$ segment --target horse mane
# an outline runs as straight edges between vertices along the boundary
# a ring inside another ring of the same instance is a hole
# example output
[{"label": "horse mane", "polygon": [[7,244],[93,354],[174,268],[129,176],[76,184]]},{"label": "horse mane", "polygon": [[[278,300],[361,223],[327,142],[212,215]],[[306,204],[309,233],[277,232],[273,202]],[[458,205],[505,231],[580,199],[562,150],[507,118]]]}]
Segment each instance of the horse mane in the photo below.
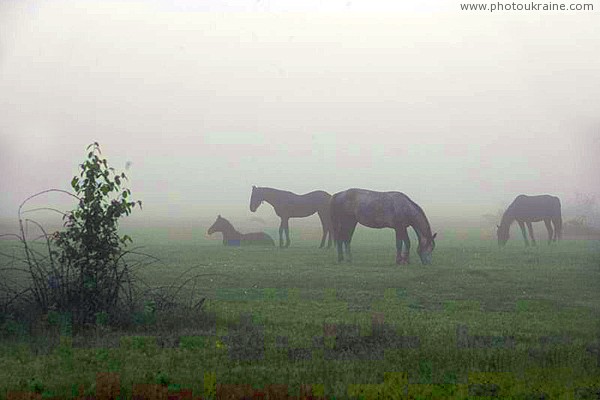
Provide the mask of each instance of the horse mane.
[{"label": "horse mane", "polygon": [[405,194],[405,196],[409,201],[416,209],[419,212],[426,222],[427,233],[426,231],[425,233],[429,236],[426,237],[429,239],[433,238],[432,237],[431,227],[429,222],[424,211],[423,210],[420,206],[407,196]]},{"label": "horse mane", "polygon": [[219,218],[223,220],[227,226],[227,227],[232,229],[232,230],[236,231],[236,230],[233,226],[230,221],[229,221],[225,218],[221,216]]},{"label": "horse mane", "polygon": [[508,228],[514,219],[512,216],[513,210],[515,206],[515,204],[520,197],[528,197],[525,195],[521,194],[514,199],[504,212],[501,219],[500,226],[501,227],[502,227],[506,226],[508,230]]},{"label": "horse mane", "polygon": [[503,214],[500,223],[500,227],[507,227],[511,224],[508,223],[513,221],[511,221],[511,209],[512,203],[511,206],[508,207]]},{"label": "horse mane", "polygon": [[266,189],[268,190],[277,192],[281,193],[285,193],[289,194],[296,195],[296,193],[290,191],[284,190],[268,187],[257,187],[257,189]]}]

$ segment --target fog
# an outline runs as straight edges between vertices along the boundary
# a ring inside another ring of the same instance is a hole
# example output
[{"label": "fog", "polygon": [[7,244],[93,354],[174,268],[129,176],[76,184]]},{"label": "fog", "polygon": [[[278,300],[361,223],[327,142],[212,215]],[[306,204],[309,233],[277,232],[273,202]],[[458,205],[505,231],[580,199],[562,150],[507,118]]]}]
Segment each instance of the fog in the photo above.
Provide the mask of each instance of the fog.
[{"label": "fog", "polygon": [[[17,207],[27,196],[48,188],[69,189],[70,180],[85,157],[87,145],[97,140],[110,165],[122,171],[128,161],[129,188],[145,207],[130,217],[131,222],[210,221],[219,214],[241,222],[256,217],[275,222],[273,208],[265,204],[254,215],[248,210],[252,185],[275,187],[299,193],[320,189],[333,193],[352,187],[403,191],[424,208],[435,230],[436,219],[476,218],[507,206],[517,194],[557,194],[566,206],[579,193],[600,194],[600,57],[599,12],[461,12],[456,1],[429,1],[410,6],[388,1],[240,1],[180,2],[176,8],[170,1],[88,1],[0,1],[0,219],[16,219]],[[69,200],[57,195],[38,199],[34,205],[50,203],[69,208]]]}]

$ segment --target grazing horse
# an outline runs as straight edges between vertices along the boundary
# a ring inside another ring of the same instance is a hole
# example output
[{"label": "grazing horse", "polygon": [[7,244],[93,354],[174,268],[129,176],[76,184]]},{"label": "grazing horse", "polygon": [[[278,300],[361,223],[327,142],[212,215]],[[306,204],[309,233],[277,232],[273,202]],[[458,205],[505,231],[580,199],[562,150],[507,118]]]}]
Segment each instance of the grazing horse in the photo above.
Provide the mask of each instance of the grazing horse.
[{"label": "grazing horse", "polygon": [[283,234],[285,231],[286,241],[285,247],[290,246],[289,229],[289,218],[301,218],[310,216],[317,212],[320,219],[322,226],[323,233],[320,248],[323,248],[328,233],[329,236],[327,249],[331,247],[332,239],[332,230],[330,217],[329,204],[331,198],[330,194],[324,191],[315,191],[302,195],[298,195],[291,192],[270,188],[253,186],[250,202],[250,211],[255,212],[263,200],[272,205],[276,213],[281,219],[279,230],[279,245],[283,248]]},{"label": "grazing horse", "polygon": [[[532,222],[544,221],[548,232],[548,244],[561,239],[562,228],[561,204],[558,197],[547,195],[539,195],[535,196],[519,195],[515,199],[507,208],[502,217],[501,222],[497,229],[498,244],[503,247],[509,239],[509,233],[510,225],[516,220],[520,226],[526,247],[529,245],[525,229],[525,223],[527,225],[533,246],[536,244],[533,233]],[[552,225],[554,225],[554,232]]]},{"label": "grazing horse", "polygon": [[223,236],[223,244],[227,246],[256,245],[273,246],[276,244],[269,235],[263,232],[258,232],[243,234],[236,230],[228,220],[218,215],[218,216],[215,222],[208,230],[208,234],[211,235],[216,232],[221,232]]},{"label": "grazing horse", "polygon": [[[411,225],[417,234],[419,243],[417,251],[423,264],[430,264],[435,244],[434,240],[437,234],[432,235],[430,226],[426,216],[422,209],[407,196],[399,192],[379,192],[354,188],[334,194],[331,201],[331,212],[334,231],[334,238],[337,244],[338,254],[338,262],[344,261],[342,245],[345,245],[348,261],[351,261],[350,243],[357,223],[369,227],[378,229],[387,227],[396,230],[396,246],[397,250],[396,263],[402,265],[409,263],[410,242],[407,229]],[[402,255],[403,243],[407,251]]]}]

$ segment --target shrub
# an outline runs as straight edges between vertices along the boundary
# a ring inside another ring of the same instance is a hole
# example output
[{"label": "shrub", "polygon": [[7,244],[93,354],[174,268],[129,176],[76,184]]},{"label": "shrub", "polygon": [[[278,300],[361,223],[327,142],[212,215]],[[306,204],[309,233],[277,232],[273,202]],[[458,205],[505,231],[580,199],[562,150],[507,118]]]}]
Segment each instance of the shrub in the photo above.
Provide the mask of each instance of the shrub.
[{"label": "shrub", "polygon": [[[158,259],[131,249],[125,250],[132,238],[118,235],[118,222],[121,217],[129,215],[142,202],[132,200],[130,190],[123,186],[127,175],[116,173],[101,156],[100,145],[94,143],[87,147],[87,157],[80,167],[81,172],[70,181],[74,193],[56,189],[50,189],[30,196],[18,208],[20,235],[15,235],[22,245],[23,256],[0,253],[10,259],[10,266],[0,268],[0,272],[7,273],[0,278],[0,333],[14,337],[19,325],[16,321],[29,321],[32,328],[53,326],[69,336],[87,325],[101,328],[108,325],[126,327],[132,324],[169,329],[182,318],[189,322],[190,314],[200,311],[205,298],[195,299],[197,281],[201,274],[188,278],[178,286],[140,288],[133,269],[147,264],[130,256],[141,256],[154,262]],[[60,192],[77,200],[77,208],[66,213],[50,208],[23,210],[24,205],[33,198],[49,192]],[[23,219],[23,214],[40,210],[51,210],[63,216],[64,230],[48,234],[42,225],[31,219]],[[27,238],[26,227],[30,223],[38,227],[43,234],[32,242]],[[184,288],[191,285],[189,304],[185,305],[177,301]],[[9,274],[15,272],[24,273],[28,279],[9,279]],[[39,246],[39,238],[43,241],[44,251]]]},{"label": "shrub", "polygon": [[[124,256],[131,252],[124,250],[128,242],[132,242],[130,236],[118,236],[118,219],[130,214],[136,205],[141,208],[141,201],[132,201],[130,190],[122,186],[127,178],[124,173],[117,174],[102,156],[99,144],[94,143],[87,147],[87,158],[80,166],[81,172],[70,181],[74,193],[56,189],[46,190],[29,197],[21,204],[18,211],[20,235],[15,235],[22,244],[23,258],[13,254],[10,267],[2,268],[7,274],[7,279],[2,279],[3,298],[1,313],[8,322],[15,310],[20,310],[21,317],[33,317],[41,314],[50,315],[54,320],[58,314],[75,328],[99,322],[104,324],[126,307],[133,308],[133,296],[131,268]],[[50,208],[22,210],[29,200],[49,192],[59,192],[77,199],[77,208],[66,213]],[[25,213],[40,210],[52,210],[63,215],[64,231],[48,234],[40,224],[33,220],[22,218]],[[43,234],[34,241],[30,241],[26,234],[26,226],[30,223],[36,225]],[[26,285],[16,279],[9,284],[8,272],[24,272],[28,278]],[[37,245],[37,239],[44,240],[45,254]]]},{"label": "shrub", "polygon": [[130,280],[130,271],[123,259],[124,251],[127,241],[133,241],[126,235],[120,238],[117,231],[119,217],[129,215],[136,204],[141,207],[141,201],[132,201],[130,190],[122,187],[123,179],[127,179],[124,173],[116,174],[113,168],[107,166],[107,160],[100,158],[101,152],[97,142],[87,147],[89,151],[86,161],[80,165],[81,171],[79,175],[72,178],[71,185],[79,199],[78,208],[64,216],[66,229],[55,234],[53,238],[58,250],[49,252],[56,257],[61,270],[49,277],[51,293],[59,295],[48,297],[49,304],[39,304],[43,306],[51,305],[61,310],[72,311],[74,326],[80,326],[85,323],[94,323],[98,319],[103,320],[105,315],[114,315]]}]

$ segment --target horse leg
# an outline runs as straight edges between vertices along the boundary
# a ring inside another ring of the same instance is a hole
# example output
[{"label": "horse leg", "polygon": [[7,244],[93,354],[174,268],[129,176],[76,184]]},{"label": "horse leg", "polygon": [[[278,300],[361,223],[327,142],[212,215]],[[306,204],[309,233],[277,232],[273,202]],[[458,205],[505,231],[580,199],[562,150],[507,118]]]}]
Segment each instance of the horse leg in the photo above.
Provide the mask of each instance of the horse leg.
[{"label": "horse leg", "polygon": [[325,220],[328,234],[328,242],[327,249],[331,248],[332,242],[334,242],[335,235],[334,234],[334,226],[331,214],[331,210],[330,212],[329,209],[325,216]]},{"label": "horse leg", "polygon": [[340,217],[334,218],[332,214],[331,226],[333,233],[334,242],[337,249],[338,259],[338,264],[343,260],[343,244],[344,230],[344,226],[342,221]]},{"label": "horse leg", "polygon": [[525,242],[525,246],[529,246],[529,242],[527,237],[525,229],[525,225],[523,222],[519,221],[518,222],[518,223],[522,232],[523,237]]},{"label": "horse leg", "polygon": [[339,238],[336,242],[337,246],[338,258],[338,262],[342,262],[344,258],[343,255],[343,241],[340,239]]},{"label": "horse leg", "polygon": [[331,218],[331,216],[329,212],[321,214],[321,213],[318,214],[321,220],[323,231],[323,235],[321,244],[320,248],[324,247],[325,239],[328,235],[328,240],[327,249],[331,248],[333,236],[334,236],[333,229],[333,224]]},{"label": "horse leg", "polygon": [[545,219],[547,220],[544,220],[548,233],[548,244],[551,244],[554,234],[553,229],[551,223],[549,219]]},{"label": "horse leg", "polygon": [[351,243],[349,239],[348,240],[346,241],[345,242],[345,247],[347,259],[348,263],[352,263]]},{"label": "horse leg", "polygon": [[561,215],[557,217],[552,219],[552,221],[554,225],[554,242],[556,242],[561,239],[562,224],[562,220]]},{"label": "horse leg", "polygon": [[[350,235],[349,231],[349,227],[347,223],[341,222],[337,234],[336,241],[338,252],[338,262],[342,262],[344,259],[344,245],[348,256],[348,247]],[[351,260],[349,258],[349,263]]]},{"label": "horse leg", "polygon": [[327,229],[324,227],[323,226],[322,239],[319,248],[322,249],[324,247],[327,235]]},{"label": "horse leg", "polygon": [[405,248],[405,254],[403,258],[403,259],[406,265],[410,263],[409,260],[410,248],[411,244],[410,241],[406,228],[404,228],[403,232]]},{"label": "horse leg", "polygon": [[283,246],[283,238],[284,224],[284,220],[285,219],[281,218],[281,221],[279,229],[279,247],[282,248]]},{"label": "horse leg", "polygon": [[532,223],[530,222],[525,223],[527,224],[528,229],[531,239],[532,245],[535,246],[536,246],[536,241],[535,241],[533,232]]},{"label": "horse leg", "polygon": [[328,243],[327,247],[328,249],[331,248],[333,240],[334,234],[333,224],[332,226],[331,222],[328,228]]},{"label": "horse leg", "polygon": [[404,236],[402,236],[406,233],[406,229],[401,228],[397,228],[395,229],[396,237],[396,247],[397,249],[396,264],[401,265],[407,264],[402,256],[402,249],[404,240]]},{"label": "horse leg", "polygon": [[286,248],[289,247],[290,243],[289,232],[289,219],[287,219],[286,218],[284,227],[286,238]]},{"label": "horse leg", "polygon": [[352,263],[351,242],[357,223],[357,221],[355,221],[348,224],[348,234],[346,242],[345,240],[346,253],[348,260],[349,263]]},{"label": "horse leg", "polygon": [[[322,225],[322,239],[319,248],[323,248],[325,243],[326,237],[328,232],[328,228],[324,220],[324,217],[320,211],[318,214]],[[331,242],[328,244],[331,245]]]}]

